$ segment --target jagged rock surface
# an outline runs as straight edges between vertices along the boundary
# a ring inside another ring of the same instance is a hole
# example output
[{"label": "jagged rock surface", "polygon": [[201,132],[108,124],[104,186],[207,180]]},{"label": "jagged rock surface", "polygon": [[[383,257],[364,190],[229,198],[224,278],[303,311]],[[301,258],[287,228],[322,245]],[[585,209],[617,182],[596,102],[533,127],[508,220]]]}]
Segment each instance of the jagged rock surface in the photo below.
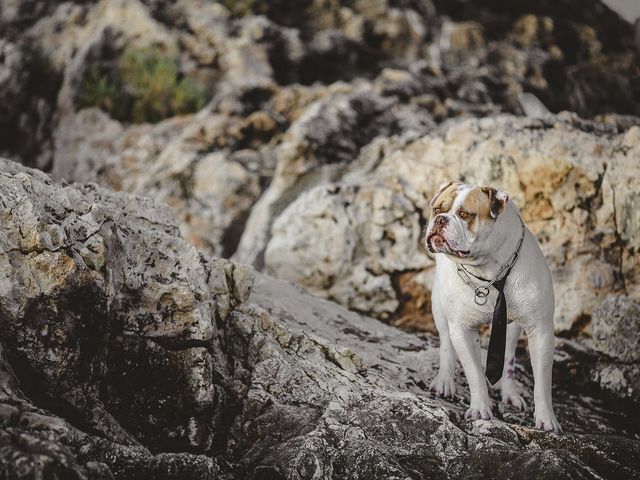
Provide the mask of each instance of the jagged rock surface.
[{"label": "jagged rock surface", "polygon": [[[226,363],[216,350],[218,339],[216,323],[248,294],[249,271],[226,261],[201,257],[194,247],[179,237],[177,225],[170,210],[141,197],[111,193],[93,186],[59,186],[45,175],[2,160],[0,167],[1,212],[0,259],[0,326],[7,360],[14,368],[22,392],[37,405],[47,405],[88,432],[129,448],[133,465],[166,461],[149,458],[147,447],[155,451],[191,450],[204,451],[210,448],[220,422],[225,391],[213,382],[213,377],[225,375]],[[31,439],[18,433],[5,439],[7,444],[25,445],[27,456]],[[34,460],[34,469],[58,468],[59,456],[54,450],[51,468]],[[194,459],[202,468],[211,469],[210,461]],[[8,419],[19,420],[20,413],[7,410]],[[189,469],[191,460],[185,459],[185,468]],[[93,457],[110,454],[106,451]]]},{"label": "jagged rock surface", "polygon": [[[470,478],[479,474],[509,479],[516,470],[522,478],[632,478],[640,467],[640,426],[631,406],[606,394],[589,375],[592,365],[610,360],[567,340],[558,343],[555,392],[557,414],[567,433],[558,436],[531,429],[531,412],[517,413],[496,407],[497,420],[468,422],[462,418],[469,395],[461,375],[459,393],[452,403],[437,399],[426,389],[437,363],[437,341],[430,335],[414,336],[311,295],[290,284],[259,274],[254,283],[252,269],[201,255],[181,238],[170,210],[142,197],[108,192],[91,185],[57,185],[46,175],[3,160],[0,166],[2,237],[0,297],[0,478],[40,478],[48,476],[97,479],[188,478],[347,478]],[[526,353],[520,350],[517,370],[530,403],[532,388]]]}]

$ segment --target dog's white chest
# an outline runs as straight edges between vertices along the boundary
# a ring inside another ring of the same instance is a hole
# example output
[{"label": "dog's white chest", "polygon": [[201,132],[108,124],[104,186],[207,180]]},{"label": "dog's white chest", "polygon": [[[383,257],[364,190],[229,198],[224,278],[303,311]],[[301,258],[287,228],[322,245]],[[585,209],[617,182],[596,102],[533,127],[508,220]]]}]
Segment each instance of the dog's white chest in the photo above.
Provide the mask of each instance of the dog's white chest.
[{"label": "dog's white chest", "polygon": [[460,282],[453,285],[449,284],[442,293],[442,307],[445,312],[448,319],[468,326],[477,326],[491,323],[494,308],[497,298],[497,293],[494,288],[490,288],[489,296],[481,300],[486,302],[481,305],[475,302],[475,294],[472,288]]},{"label": "dog's white chest", "polygon": [[[475,294],[475,287],[487,285],[479,280],[473,285],[466,284],[457,273],[455,268],[437,267],[435,280],[438,284],[438,291],[437,300],[449,321],[471,327],[491,324],[498,294],[495,287],[490,286],[488,296],[484,298],[477,298]],[[507,302],[507,320],[519,322],[523,319],[524,310],[530,305],[527,292],[515,291],[508,282],[504,289]]]}]

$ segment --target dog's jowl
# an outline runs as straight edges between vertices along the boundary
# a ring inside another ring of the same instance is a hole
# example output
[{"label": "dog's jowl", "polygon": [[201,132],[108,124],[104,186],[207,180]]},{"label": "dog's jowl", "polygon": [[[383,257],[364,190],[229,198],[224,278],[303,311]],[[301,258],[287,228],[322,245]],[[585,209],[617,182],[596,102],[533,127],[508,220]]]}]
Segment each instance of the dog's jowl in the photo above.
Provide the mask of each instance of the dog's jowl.
[{"label": "dog's jowl", "polygon": [[[460,359],[470,388],[471,398],[465,417],[473,419],[492,419],[489,386],[500,386],[503,403],[518,409],[526,408],[513,373],[516,344],[523,330],[527,334],[534,377],[535,424],[537,428],[557,432],[562,431],[553,411],[551,391],[554,342],[554,296],[550,270],[535,238],[524,224],[517,208],[506,193],[493,188],[451,182],[441,186],[431,202],[431,215],[424,239],[426,247],[435,254],[436,266],[432,295],[433,314],[440,337],[440,368],[430,388],[443,396],[452,396],[456,390],[454,378],[456,358]],[[486,364],[482,364],[479,334],[477,328],[480,324],[492,324]]]}]

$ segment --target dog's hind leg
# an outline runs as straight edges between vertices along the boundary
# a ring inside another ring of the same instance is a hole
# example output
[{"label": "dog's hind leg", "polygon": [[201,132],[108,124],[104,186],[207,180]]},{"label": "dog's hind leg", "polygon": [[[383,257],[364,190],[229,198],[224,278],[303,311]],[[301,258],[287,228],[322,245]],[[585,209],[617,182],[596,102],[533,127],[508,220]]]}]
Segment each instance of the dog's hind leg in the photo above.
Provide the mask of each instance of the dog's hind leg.
[{"label": "dog's hind leg", "polygon": [[532,327],[526,328],[534,380],[535,424],[537,428],[558,433],[562,431],[554,412],[552,404],[552,373],[553,357],[555,344],[552,318],[531,323]]},{"label": "dog's hind leg", "polygon": [[505,355],[505,362],[502,377],[500,383],[502,395],[502,403],[522,411],[526,410],[526,404],[520,393],[520,387],[518,383],[515,379],[515,350],[523,328],[518,324],[512,321],[507,328],[507,333]]}]

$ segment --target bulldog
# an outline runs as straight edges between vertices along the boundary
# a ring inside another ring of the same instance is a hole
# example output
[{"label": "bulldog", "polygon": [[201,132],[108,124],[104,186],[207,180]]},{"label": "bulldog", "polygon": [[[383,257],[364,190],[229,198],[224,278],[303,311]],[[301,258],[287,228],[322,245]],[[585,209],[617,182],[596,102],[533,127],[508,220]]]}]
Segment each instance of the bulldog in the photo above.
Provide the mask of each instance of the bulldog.
[{"label": "bulldog", "polygon": [[[535,426],[540,429],[556,432],[562,431],[552,407],[552,368],[554,348],[554,295],[550,270],[535,238],[523,223],[519,211],[506,192],[487,187],[451,182],[441,186],[431,201],[431,214],[424,238],[426,248],[435,254],[436,265],[432,293],[433,316],[440,336],[439,371],[429,388],[445,397],[454,396],[456,389],[454,378],[456,358],[460,360],[470,388],[470,405],[464,417],[470,419],[493,419],[488,390],[493,385],[500,386],[503,404],[522,410],[526,408],[519,386],[514,377],[516,344],[523,330],[527,334],[534,379]],[[486,375],[482,365],[479,333],[477,327],[483,324],[492,324]]]}]

